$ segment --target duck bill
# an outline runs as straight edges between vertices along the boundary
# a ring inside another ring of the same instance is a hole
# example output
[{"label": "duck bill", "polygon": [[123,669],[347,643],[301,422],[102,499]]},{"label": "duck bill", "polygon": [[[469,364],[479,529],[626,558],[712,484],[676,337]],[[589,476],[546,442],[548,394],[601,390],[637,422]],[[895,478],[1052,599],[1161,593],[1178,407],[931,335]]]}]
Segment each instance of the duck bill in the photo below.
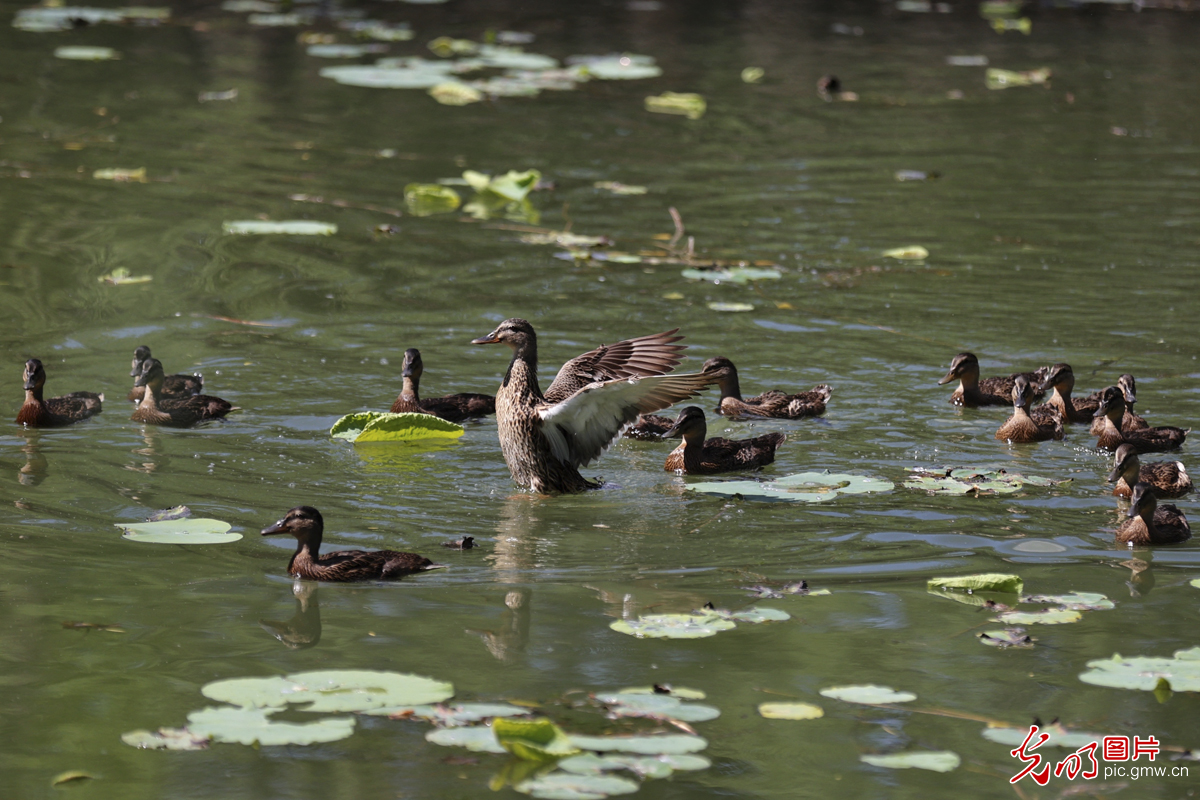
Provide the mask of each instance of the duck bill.
[{"label": "duck bill", "polygon": [[1130,508],[1127,510],[1125,515],[1129,518],[1132,518],[1140,516],[1139,510],[1137,505],[1133,505],[1131,504]]},{"label": "duck bill", "polygon": [[1101,402],[1093,416],[1094,419],[1098,419],[1106,416],[1107,414],[1108,407],[1107,403]]},{"label": "duck bill", "polygon": [[1116,465],[1110,472],[1106,480],[1110,483],[1114,483],[1120,479],[1122,475],[1122,465]]},{"label": "duck bill", "polygon": [[142,362],[134,361],[131,368],[130,377],[137,377],[141,374],[142,370]]},{"label": "duck bill", "polygon": [[34,377],[30,375],[25,381],[23,385],[24,390],[29,391],[35,389],[36,385],[36,381]]},{"label": "duck bill", "polygon": [[135,387],[143,387],[147,386],[147,382],[145,374],[139,374],[136,378],[134,384]]},{"label": "duck bill", "polygon": [[501,339],[497,337],[497,332],[495,331],[485,336],[471,340],[471,344],[478,345],[500,343]]},{"label": "duck bill", "polygon": [[[411,378],[414,374],[411,366],[407,365],[402,369],[401,377],[406,378]],[[474,341],[471,343],[479,343]]]},{"label": "duck bill", "polygon": [[678,424],[675,424],[660,435],[663,439],[676,438],[681,438],[682,434],[682,430]]},{"label": "duck bill", "polygon": [[266,536],[284,533],[287,532],[284,522],[285,521],[281,519],[270,526],[261,530],[261,535]]},{"label": "duck bill", "polygon": [[959,377],[953,369],[938,381],[938,385],[944,385],[953,381]]}]

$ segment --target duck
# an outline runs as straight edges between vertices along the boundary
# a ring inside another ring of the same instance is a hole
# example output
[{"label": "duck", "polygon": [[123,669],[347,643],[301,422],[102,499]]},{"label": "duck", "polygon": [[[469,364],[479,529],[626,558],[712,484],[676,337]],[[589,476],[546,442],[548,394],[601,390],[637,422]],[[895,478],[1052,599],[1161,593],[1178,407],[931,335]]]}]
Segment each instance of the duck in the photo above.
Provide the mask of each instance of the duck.
[{"label": "duck", "polygon": [[1150,485],[1158,497],[1169,498],[1182,497],[1194,488],[1182,462],[1158,462],[1146,464],[1140,464],[1137,451],[1133,445],[1126,443],[1120,445],[1116,450],[1113,467],[1106,481],[1116,483],[1112,495],[1123,497],[1130,497],[1134,486],[1140,482]]},{"label": "duck", "polygon": [[135,386],[145,387],[147,391],[131,416],[133,421],[151,424],[178,427],[187,427],[202,421],[221,418],[236,408],[221,398],[205,395],[195,395],[171,398],[162,395],[162,387],[165,377],[161,361],[152,357],[143,362],[143,370],[135,382]]},{"label": "duck", "polygon": [[25,395],[25,400],[19,411],[16,422],[26,427],[62,427],[92,417],[101,412],[104,394],[81,391],[57,397],[45,398],[43,394],[46,375],[43,364],[39,359],[32,358],[26,361],[23,375]]},{"label": "duck", "polygon": [[1123,390],[1116,386],[1110,386],[1101,391],[1100,404],[1095,414],[1096,419],[1104,418],[1103,426],[1097,442],[1097,448],[1115,451],[1123,443],[1130,443],[1139,453],[1168,451],[1179,448],[1184,442],[1189,431],[1171,426],[1148,427],[1141,429],[1127,430],[1122,427],[1126,406]]},{"label": "duck", "polygon": [[980,379],[980,366],[977,358],[973,353],[964,352],[954,356],[949,371],[937,384],[944,385],[956,379],[960,380],[959,385],[952,394],[949,400],[952,404],[968,407],[975,407],[993,405],[1009,405],[1012,401],[1013,382],[1018,375],[1024,375],[1033,388],[1032,399],[1040,399],[1044,392],[1039,388],[1045,376],[1046,367],[1033,372],[1013,373],[1007,376],[998,376]]},{"label": "duck", "polygon": [[398,579],[413,573],[445,568],[418,554],[385,550],[374,551],[346,550],[320,554],[324,523],[322,515],[316,508],[309,506],[298,506],[289,510],[285,516],[261,531],[263,536],[287,533],[297,538],[297,547],[288,564],[287,573],[294,578],[332,582],[343,582]]},{"label": "duck", "polygon": [[[166,375],[163,383],[162,396],[172,398],[199,395],[203,388],[203,376],[197,373],[192,375],[182,374]],[[151,357],[151,352],[149,347],[142,345],[135,349],[130,376],[136,379],[142,372],[144,362]],[[139,386],[135,384],[128,395],[128,399],[135,402],[140,402],[144,395],[146,390],[144,386]]]},{"label": "duck", "polygon": [[[1133,375],[1128,373],[1119,376],[1117,386],[1121,390],[1126,402],[1126,411],[1122,418],[1121,429],[1125,431],[1146,429],[1150,427],[1145,419],[1134,412],[1134,405],[1136,401],[1136,382]],[[1098,436],[1104,431],[1104,418],[1097,418],[1093,420],[1091,431],[1092,435]]]},{"label": "duck", "polygon": [[390,409],[391,413],[425,413],[456,423],[468,419],[487,416],[495,413],[495,398],[490,395],[471,393],[462,393],[433,398],[419,398],[419,383],[423,370],[423,363],[419,349],[410,348],[405,351],[402,373],[403,387]]},{"label": "duck", "polygon": [[1116,531],[1116,542],[1137,545],[1175,544],[1190,539],[1190,528],[1184,514],[1172,504],[1158,505],[1154,489],[1149,483],[1139,482],[1134,486],[1127,515],[1128,519],[1121,522]]},{"label": "duck", "polygon": [[775,432],[743,440],[731,440],[722,438],[705,439],[707,428],[705,415],[702,409],[696,406],[688,406],[681,411],[671,428],[663,434],[663,438],[682,438],[683,442],[667,456],[664,466],[665,471],[689,475],[711,474],[739,470],[755,469],[773,463],[776,450],[786,439],[783,433]]},{"label": "duck", "polygon": [[682,360],[677,329],[600,346],[565,363],[544,394],[537,380],[537,336],[533,327],[526,319],[510,318],[500,323],[492,332],[471,342],[475,345],[506,344],[512,351],[512,358],[496,395],[496,410],[501,451],[516,484],[542,494],[577,493],[598,488],[602,484],[585,479],[578,470],[598,458],[637,416],[658,411],[696,395],[713,382],[707,373],[665,375]]},{"label": "duck", "polygon": [[1047,375],[1038,387],[1043,391],[1053,388],[1052,396],[1034,411],[1053,410],[1062,417],[1064,422],[1092,425],[1095,412],[1099,405],[1099,393],[1095,393],[1083,398],[1073,398],[1071,395],[1075,382],[1073,371],[1070,365],[1065,363],[1059,363],[1045,369]]},{"label": "duck", "polygon": [[1063,438],[1064,434],[1062,419],[1056,412],[1051,419],[1030,417],[1029,408],[1033,392],[1030,380],[1023,374],[1018,374],[1013,381],[1012,398],[1014,409],[1013,414],[995,433],[995,439],[1012,443],[1024,443]]},{"label": "duck", "polygon": [[823,414],[833,391],[828,384],[818,384],[808,391],[795,394],[787,394],[781,391],[773,390],[748,398],[742,398],[736,366],[727,358],[719,356],[708,359],[703,366],[703,372],[712,376],[722,394],[715,412],[730,417],[764,417],[793,419]]},{"label": "duck", "polygon": [[623,435],[628,438],[643,440],[661,440],[664,433],[674,425],[675,420],[657,414],[643,414],[638,417],[634,424],[625,429]]}]

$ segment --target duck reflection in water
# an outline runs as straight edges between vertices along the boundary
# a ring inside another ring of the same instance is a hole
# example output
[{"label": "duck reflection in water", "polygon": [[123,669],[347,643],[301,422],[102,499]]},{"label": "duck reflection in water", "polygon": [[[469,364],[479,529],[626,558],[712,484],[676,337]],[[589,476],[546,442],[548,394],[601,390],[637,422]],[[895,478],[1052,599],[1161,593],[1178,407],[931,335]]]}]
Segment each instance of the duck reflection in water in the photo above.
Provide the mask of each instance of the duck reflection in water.
[{"label": "duck reflection in water", "polygon": [[21,452],[25,455],[26,463],[19,468],[18,477],[19,483],[25,486],[38,486],[44,481],[48,474],[48,461],[41,451],[38,434],[26,435],[26,443],[21,448]]},{"label": "duck reflection in water", "polygon": [[524,587],[509,590],[504,597],[505,610],[502,614],[500,624],[496,630],[470,630],[466,632],[480,636],[491,655],[501,662],[511,663],[523,658],[529,641],[531,612],[531,590]]},{"label": "duck reflection in water", "polygon": [[1132,571],[1126,583],[1131,597],[1140,597],[1149,593],[1155,587],[1155,577],[1151,562],[1136,557],[1122,562],[1115,566],[1124,567]]},{"label": "duck reflection in water", "polygon": [[313,647],[320,641],[322,629],[317,582],[296,580],[292,585],[292,591],[296,601],[296,610],[292,617],[286,621],[268,620],[259,620],[261,627],[289,648],[295,650]]},{"label": "duck reflection in water", "polygon": [[[129,451],[136,457],[131,462],[124,465],[127,470],[150,474],[158,470],[160,460],[165,461],[166,457],[161,454],[157,448],[157,428],[145,427],[142,432],[142,440],[146,447],[135,447]],[[137,460],[139,456],[147,460],[141,461]]]}]

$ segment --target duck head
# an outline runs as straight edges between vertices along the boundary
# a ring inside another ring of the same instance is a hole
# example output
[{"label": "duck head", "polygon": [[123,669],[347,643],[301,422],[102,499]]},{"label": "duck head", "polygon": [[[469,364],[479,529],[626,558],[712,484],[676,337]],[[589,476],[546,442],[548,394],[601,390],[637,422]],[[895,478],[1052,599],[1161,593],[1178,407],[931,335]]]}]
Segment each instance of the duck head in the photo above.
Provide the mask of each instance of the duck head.
[{"label": "duck head", "polygon": [[1136,402],[1136,383],[1133,375],[1129,374],[1122,374],[1118,380],[1118,386],[1121,390],[1127,406],[1133,406]]},{"label": "duck head", "polygon": [[134,385],[137,387],[149,387],[153,393],[157,394],[160,390],[165,377],[163,366],[159,360],[151,357],[146,359],[143,363],[141,372],[136,378]]},{"label": "duck head", "polygon": [[317,509],[309,506],[299,506],[291,509],[280,519],[268,527],[261,530],[261,535],[266,536],[280,534],[289,534],[295,537],[301,546],[319,547],[323,532],[323,517]]},{"label": "duck head", "polygon": [[965,378],[967,382],[977,382],[980,374],[980,366],[977,358],[973,353],[965,352],[955,356],[951,363],[949,372],[938,381],[938,385],[944,385],[956,379],[962,380]]},{"label": "duck head", "polygon": [[1108,417],[1119,427],[1118,422],[1124,414],[1126,403],[1122,390],[1116,386],[1105,387],[1101,393],[1099,406],[1094,414],[1094,418]]},{"label": "duck head", "polygon": [[142,372],[144,362],[151,357],[151,350],[146,346],[142,345],[137,347],[133,356],[132,365],[130,376],[137,378]]},{"label": "duck head", "polygon": [[1130,518],[1141,516],[1148,523],[1152,521],[1157,505],[1157,498],[1152,486],[1148,483],[1140,482],[1134,486],[1127,515]]},{"label": "duck head", "polygon": [[536,348],[536,334],[531,324],[526,320],[518,318],[511,318],[504,321],[488,335],[472,340],[471,344],[488,344],[503,343],[508,345],[516,353],[530,352],[531,348]]},{"label": "duck head", "polygon": [[704,411],[700,408],[695,406],[689,406],[682,409],[672,427],[662,434],[662,438],[683,438],[687,442],[698,440],[702,442],[706,434],[707,429]]},{"label": "duck head", "polygon": [[1114,459],[1114,465],[1107,478],[1107,482],[1115,482],[1123,476],[1130,485],[1136,485],[1140,467],[1140,463],[1137,452],[1133,445],[1127,443],[1119,446],[1116,451]]},{"label": "duck head", "polygon": [[24,383],[23,388],[28,391],[40,392],[45,382],[46,378],[45,372],[42,363],[39,359],[34,358],[26,361],[23,376]]},{"label": "duck head", "polygon": [[1071,365],[1064,363],[1060,363],[1044,369],[1045,375],[1039,386],[1042,391],[1046,391],[1053,387],[1062,393],[1071,391],[1074,387],[1075,381]]},{"label": "duck head", "polygon": [[1033,395],[1033,388],[1028,379],[1023,375],[1018,375],[1014,380],[1012,392],[1012,398],[1015,409],[1023,409],[1027,410]]},{"label": "duck head", "polygon": [[722,398],[731,396],[741,399],[738,372],[732,361],[725,357],[717,356],[705,361],[702,370],[703,374],[710,376],[713,382],[717,383],[721,390]]},{"label": "duck head", "polygon": [[415,348],[410,348],[405,351],[402,373],[402,377],[412,379],[417,382],[423,373],[423,364],[420,352]]}]

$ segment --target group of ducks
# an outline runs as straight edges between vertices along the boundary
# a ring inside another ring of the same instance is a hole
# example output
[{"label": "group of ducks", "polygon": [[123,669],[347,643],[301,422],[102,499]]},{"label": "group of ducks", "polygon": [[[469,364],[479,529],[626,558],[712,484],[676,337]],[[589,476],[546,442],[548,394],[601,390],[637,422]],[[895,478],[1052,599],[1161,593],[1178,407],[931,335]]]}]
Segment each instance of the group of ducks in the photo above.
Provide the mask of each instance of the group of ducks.
[{"label": "group of ducks", "polygon": [[[949,371],[938,383],[942,385],[960,380],[949,402],[968,407],[1012,404],[1014,414],[994,433],[998,440],[1022,443],[1064,438],[1064,424],[1087,424],[1097,440],[1096,448],[1115,452],[1114,466],[1107,479],[1116,484],[1112,494],[1130,499],[1127,517],[1117,528],[1117,542],[1142,545],[1180,543],[1191,537],[1186,517],[1173,504],[1158,504],[1158,498],[1177,498],[1193,490],[1192,482],[1181,461],[1140,464],[1139,454],[1175,450],[1183,444],[1189,431],[1170,426],[1152,427],[1134,411],[1136,383],[1133,375],[1121,374],[1117,384],[1082,398],[1072,397],[1075,380],[1070,364],[1061,363],[1030,372],[981,379],[978,358],[970,353],[959,353],[953,360]],[[1038,407],[1030,408],[1031,401],[1052,389],[1052,396]]]}]

